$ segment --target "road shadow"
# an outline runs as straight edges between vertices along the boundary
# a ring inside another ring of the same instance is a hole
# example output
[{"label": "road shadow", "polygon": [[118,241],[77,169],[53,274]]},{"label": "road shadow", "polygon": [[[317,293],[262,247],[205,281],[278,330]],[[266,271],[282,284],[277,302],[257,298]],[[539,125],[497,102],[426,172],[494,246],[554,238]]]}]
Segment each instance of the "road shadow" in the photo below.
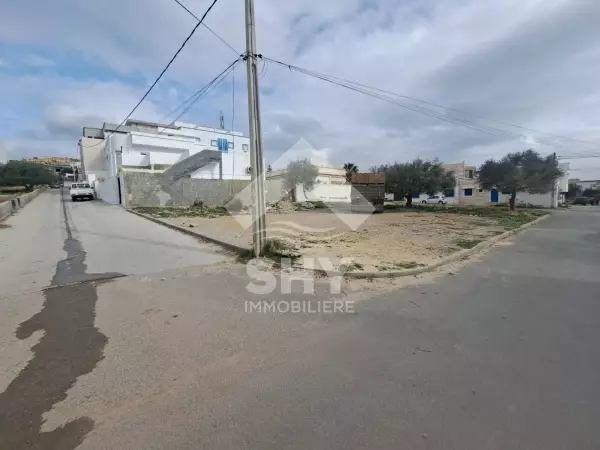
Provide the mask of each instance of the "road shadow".
[{"label": "road shadow", "polygon": [[[78,377],[91,372],[103,358],[103,350],[108,340],[94,325],[96,304],[98,299],[95,282],[86,282],[44,290],[45,299],[42,310],[26,321],[20,324],[16,332],[16,337],[21,340],[29,338],[37,331],[43,331],[44,335],[32,349],[34,356],[0,396],[0,450],[36,449],[43,450],[72,450],[79,446],[94,427],[94,421],[88,417],[80,417],[50,432],[42,432],[43,414],[51,410],[57,403],[66,399],[68,390],[73,387]],[[107,278],[121,274],[86,274],[85,253],[80,243],[72,236],[63,199],[62,205],[67,236],[63,248],[68,255],[57,266],[51,285],[59,285],[72,282],[82,277]]]}]

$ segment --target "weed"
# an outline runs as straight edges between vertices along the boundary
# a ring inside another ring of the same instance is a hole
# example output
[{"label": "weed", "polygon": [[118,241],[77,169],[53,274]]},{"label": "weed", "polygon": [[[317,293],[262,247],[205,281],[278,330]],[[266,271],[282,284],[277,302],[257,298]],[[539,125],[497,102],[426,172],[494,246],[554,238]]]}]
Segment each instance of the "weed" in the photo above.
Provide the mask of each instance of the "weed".
[{"label": "weed", "polygon": [[315,209],[322,209],[327,208],[327,205],[322,201],[314,201],[316,202],[311,202],[313,205]]},{"label": "weed", "polygon": [[465,249],[469,249],[475,247],[475,246],[484,241],[481,239],[460,239],[456,240],[456,245],[460,247]]},{"label": "weed", "polygon": [[203,217],[212,218],[214,217],[228,215],[228,211],[222,206],[212,207],[206,207],[202,202],[198,202],[194,205],[186,207],[138,207],[134,208],[134,211],[158,218],[196,217]]},{"label": "weed", "polygon": [[270,238],[265,241],[263,249],[263,253],[265,257],[272,258],[290,258],[293,262],[301,256],[297,252],[296,248],[291,244],[281,239],[274,238]]},{"label": "weed", "polygon": [[359,270],[363,270],[364,266],[361,264],[354,261],[353,260],[350,264],[341,266],[340,269],[343,272],[351,272]]}]

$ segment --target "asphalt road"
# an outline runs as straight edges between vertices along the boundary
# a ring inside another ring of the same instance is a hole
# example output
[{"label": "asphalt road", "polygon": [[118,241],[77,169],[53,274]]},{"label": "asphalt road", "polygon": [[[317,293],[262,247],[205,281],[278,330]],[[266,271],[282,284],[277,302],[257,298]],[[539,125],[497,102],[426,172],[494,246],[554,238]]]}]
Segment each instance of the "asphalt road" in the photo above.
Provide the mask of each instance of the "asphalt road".
[{"label": "asphalt road", "polygon": [[[114,276],[152,273],[164,270],[218,262],[226,259],[215,246],[199,242],[193,238],[163,227],[128,213],[121,208],[98,201],[71,201],[67,188],[48,190],[35,199],[31,206],[27,206],[5,222],[10,228],[1,229],[0,240],[0,296],[38,290],[57,283],[62,284],[92,278],[109,278]],[[67,256],[68,250],[64,248],[68,233],[79,243],[85,252],[85,270],[74,270],[64,263],[60,274],[56,274],[57,263]]]},{"label": "asphalt road", "polygon": [[[350,449],[544,449],[600,449],[600,355],[597,346],[600,341],[600,216],[598,209],[586,208],[561,212],[450,275],[379,295],[340,295],[342,299],[358,299],[354,314],[289,314],[245,312],[245,301],[258,299],[245,289],[249,280],[243,267],[236,264],[174,267],[169,270],[4,297],[0,302],[0,392],[0,448],[87,449]],[[63,243],[69,264],[80,271],[95,251],[79,240],[74,227]],[[297,281],[293,293],[284,297],[279,291],[259,297],[264,300],[306,300]],[[321,281],[312,302],[332,298]],[[122,270],[98,266],[92,273],[118,272]],[[80,228],[79,214],[73,209],[74,223]]]}]

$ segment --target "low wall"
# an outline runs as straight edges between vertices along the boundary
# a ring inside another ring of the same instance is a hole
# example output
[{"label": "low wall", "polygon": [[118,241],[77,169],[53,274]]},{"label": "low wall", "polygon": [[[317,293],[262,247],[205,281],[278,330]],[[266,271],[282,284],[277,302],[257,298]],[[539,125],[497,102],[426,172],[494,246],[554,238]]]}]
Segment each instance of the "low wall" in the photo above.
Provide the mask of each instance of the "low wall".
[{"label": "low wall", "polygon": [[250,182],[246,180],[215,180],[183,178],[171,183],[167,182],[161,173],[155,173],[136,171],[122,171],[124,194],[127,207],[132,208],[142,206],[189,206],[197,200],[201,201],[208,205],[224,205],[234,196],[243,190]]},{"label": "low wall", "polygon": [[304,190],[302,184],[298,184],[296,188],[296,201],[300,202],[311,201],[322,201],[328,203],[351,203],[351,196],[352,186],[348,184],[344,185],[326,184],[315,184],[312,190]]},{"label": "low wall", "polygon": [[3,220],[15,212],[29,203],[42,192],[47,189],[47,187],[43,187],[28,193],[22,195],[11,200],[0,203],[0,221]]}]

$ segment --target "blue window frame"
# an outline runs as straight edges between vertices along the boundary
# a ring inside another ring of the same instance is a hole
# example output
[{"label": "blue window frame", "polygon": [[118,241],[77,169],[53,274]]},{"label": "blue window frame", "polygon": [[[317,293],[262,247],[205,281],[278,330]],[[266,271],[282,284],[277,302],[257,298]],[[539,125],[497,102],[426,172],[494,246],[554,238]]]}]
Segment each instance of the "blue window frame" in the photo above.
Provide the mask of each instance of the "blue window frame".
[{"label": "blue window frame", "polygon": [[222,138],[218,138],[217,141],[217,146],[219,151],[225,153],[227,153],[229,149],[229,144],[227,139]]},{"label": "blue window frame", "polygon": [[464,189],[464,196],[472,196],[473,194],[473,189],[469,188],[470,189]]}]

